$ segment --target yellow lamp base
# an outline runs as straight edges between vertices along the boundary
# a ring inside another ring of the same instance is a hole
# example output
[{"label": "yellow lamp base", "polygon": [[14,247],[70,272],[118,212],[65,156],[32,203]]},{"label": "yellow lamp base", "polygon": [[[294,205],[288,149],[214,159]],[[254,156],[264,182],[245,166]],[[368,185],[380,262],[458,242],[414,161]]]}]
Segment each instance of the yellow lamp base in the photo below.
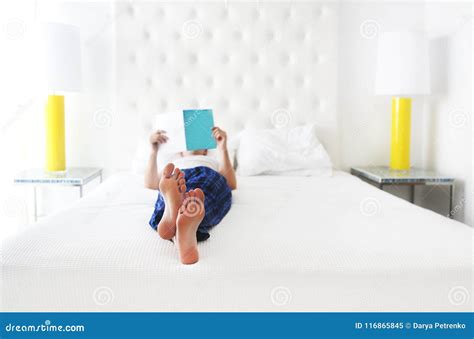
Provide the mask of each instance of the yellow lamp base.
[{"label": "yellow lamp base", "polygon": [[390,168],[394,170],[406,170],[410,169],[410,155],[411,121],[411,98],[393,97],[392,100],[392,116],[391,141]]},{"label": "yellow lamp base", "polygon": [[49,95],[46,107],[45,115],[46,137],[46,171],[53,172],[62,172],[66,171],[65,142],[65,128],[64,105],[64,96],[54,95]]}]

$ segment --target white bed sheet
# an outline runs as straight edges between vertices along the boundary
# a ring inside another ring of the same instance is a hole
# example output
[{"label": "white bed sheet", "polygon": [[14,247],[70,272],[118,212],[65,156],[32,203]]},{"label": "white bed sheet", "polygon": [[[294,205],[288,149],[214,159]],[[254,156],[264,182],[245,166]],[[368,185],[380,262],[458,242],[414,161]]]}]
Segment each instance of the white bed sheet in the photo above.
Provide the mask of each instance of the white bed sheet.
[{"label": "white bed sheet", "polygon": [[148,225],[157,193],[142,188],[142,177],[127,173],[114,175],[95,191],[66,210],[43,220],[26,232],[5,241],[2,247],[2,311],[472,311],[472,228],[411,204],[375,188],[345,173],[337,172],[331,177],[240,177],[238,190],[234,191],[232,210],[212,232],[209,240],[199,245],[200,261],[196,265],[184,266],[179,263],[175,247],[171,242],[162,240]]}]

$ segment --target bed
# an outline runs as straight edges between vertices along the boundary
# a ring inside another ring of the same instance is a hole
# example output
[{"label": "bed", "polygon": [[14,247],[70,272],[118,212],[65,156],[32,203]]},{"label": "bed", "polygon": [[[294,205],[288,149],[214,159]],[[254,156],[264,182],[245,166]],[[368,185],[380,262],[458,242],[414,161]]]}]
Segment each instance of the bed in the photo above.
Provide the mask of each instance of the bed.
[{"label": "bed", "polygon": [[[187,266],[180,265],[173,243],[161,240],[148,225],[157,193],[143,188],[141,176],[127,172],[113,175],[96,190],[70,208],[50,217],[2,244],[2,311],[444,311],[472,311],[472,228],[418,207],[374,188],[347,173],[335,171],[331,177],[260,176],[239,178],[232,209],[206,242],[199,245],[201,259],[197,265]],[[145,166],[149,144],[140,145],[152,128],[156,113],[191,107],[214,109],[216,124],[233,136],[249,128],[292,127],[313,122],[317,127],[317,134],[336,168],[341,168],[341,114],[338,110],[338,3],[330,1],[201,1],[183,2],[161,1],[120,1],[112,3],[114,16],[105,24],[114,32],[113,57],[114,108],[94,112],[94,122],[112,119],[113,123],[97,132],[97,140],[105,151],[97,155],[109,172],[129,168],[136,152],[144,152],[136,163]]]},{"label": "bed", "polygon": [[157,192],[142,188],[142,176],[130,173],[115,174],[92,193],[76,203],[70,208],[43,220],[30,230],[4,242],[2,248],[2,311],[308,311],[472,311],[472,304],[469,299],[472,288],[472,228],[411,204],[377,189],[346,173],[337,171],[330,177],[259,176],[239,178],[239,188],[234,192],[232,209],[219,226],[213,229],[209,240],[199,245],[201,260],[196,265],[184,266],[179,263],[174,243],[160,239],[148,224]]}]

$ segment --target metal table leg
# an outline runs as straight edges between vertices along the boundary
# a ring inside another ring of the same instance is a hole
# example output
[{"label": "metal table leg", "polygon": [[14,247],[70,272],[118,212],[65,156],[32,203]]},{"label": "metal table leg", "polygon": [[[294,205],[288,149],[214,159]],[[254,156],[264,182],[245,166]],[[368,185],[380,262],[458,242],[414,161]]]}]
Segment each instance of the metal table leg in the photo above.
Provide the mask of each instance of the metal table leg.
[{"label": "metal table leg", "polygon": [[415,185],[411,185],[410,194],[410,202],[414,204],[415,202]]},{"label": "metal table leg", "polygon": [[453,201],[454,189],[454,185],[450,185],[449,188],[449,208],[448,217],[452,219],[453,217]]},{"label": "metal table leg", "polygon": [[37,222],[38,217],[37,206],[37,187],[35,186],[33,186],[34,202],[34,222]]}]

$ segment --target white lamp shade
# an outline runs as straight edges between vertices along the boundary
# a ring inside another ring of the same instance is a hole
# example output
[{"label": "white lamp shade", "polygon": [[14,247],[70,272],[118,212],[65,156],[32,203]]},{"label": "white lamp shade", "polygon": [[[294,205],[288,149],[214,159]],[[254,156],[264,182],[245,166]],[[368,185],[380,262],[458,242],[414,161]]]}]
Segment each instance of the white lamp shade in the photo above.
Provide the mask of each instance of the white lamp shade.
[{"label": "white lamp shade", "polygon": [[71,25],[56,23],[45,23],[40,25],[39,30],[40,35],[38,40],[39,58],[40,62],[39,69],[41,86],[52,92],[68,92],[81,90],[81,54],[80,33],[79,28]]},{"label": "white lamp shade", "polygon": [[423,33],[407,32],[386,32],[380,34],[378,41],[376,74],[375,85],[375,93],[381,95],[392,95],[405,96],[429,94],[430,90],[430,85],[428,41]]}]

